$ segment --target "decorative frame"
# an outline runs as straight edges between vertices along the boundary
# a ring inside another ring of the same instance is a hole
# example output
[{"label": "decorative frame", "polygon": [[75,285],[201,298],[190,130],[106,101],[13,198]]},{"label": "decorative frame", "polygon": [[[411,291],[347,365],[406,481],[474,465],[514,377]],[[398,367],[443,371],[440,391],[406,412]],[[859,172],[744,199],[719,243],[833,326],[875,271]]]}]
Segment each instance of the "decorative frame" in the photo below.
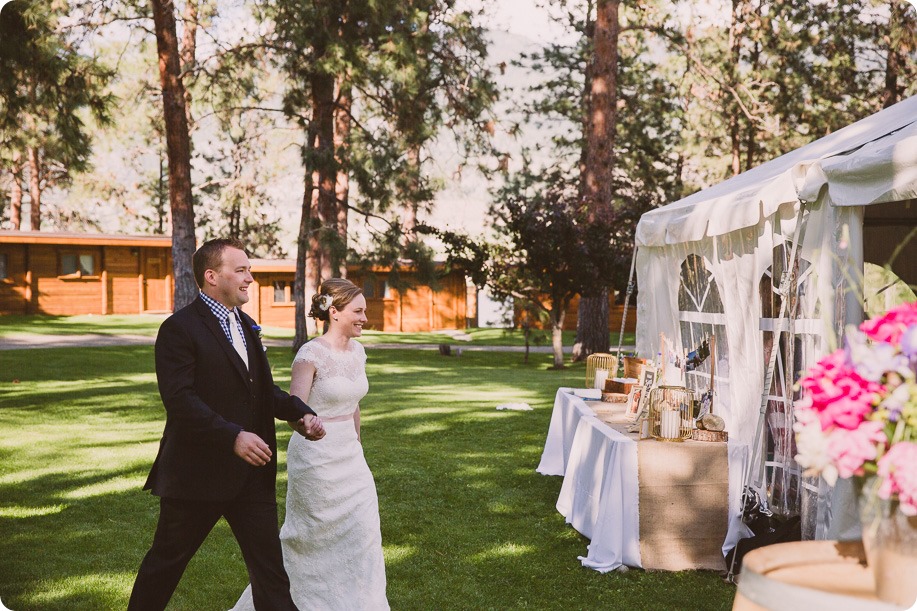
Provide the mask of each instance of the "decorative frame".
[{"label": "decorative frame", "polygon": [[641,406],[644,401],[644,395],[646,394],[645,387],[641,385],[634,385],[631,389],[628,396],[625,413],[628,418],[632,421],[635,421],[641,410]]},{"label": "decorative frame", "polygon": [[647,390],[654,386],[656,380],[657,370],[649,365],[648,365],[644,368],[643,378],[638,384]]}]

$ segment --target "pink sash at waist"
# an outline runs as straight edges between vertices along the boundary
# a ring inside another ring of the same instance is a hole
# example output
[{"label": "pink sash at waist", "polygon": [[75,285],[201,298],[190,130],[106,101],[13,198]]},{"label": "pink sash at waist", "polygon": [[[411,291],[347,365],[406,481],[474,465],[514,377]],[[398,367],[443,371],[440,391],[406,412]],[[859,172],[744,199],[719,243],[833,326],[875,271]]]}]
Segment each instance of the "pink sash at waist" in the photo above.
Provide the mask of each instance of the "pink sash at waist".
[{"label": "pink sash at waist", "polygon": [[356,411],[355,411],[347,415],[331,417],[325,417],[319,416],[323,422],[338,422],[342,421],[351,420],[355,418]]}]

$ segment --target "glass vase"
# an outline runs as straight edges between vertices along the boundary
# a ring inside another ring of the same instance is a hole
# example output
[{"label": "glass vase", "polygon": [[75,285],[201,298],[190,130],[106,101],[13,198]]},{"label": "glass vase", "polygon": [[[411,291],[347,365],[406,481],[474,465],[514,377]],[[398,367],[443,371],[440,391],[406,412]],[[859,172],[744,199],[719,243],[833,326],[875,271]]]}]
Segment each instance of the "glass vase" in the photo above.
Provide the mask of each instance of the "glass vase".
[{"label": "glass vase", "polygon": [[917,516],[908,516],[901,512],[897,500],[880,498],[877,493],[880,482],[875,476],[862,482],[859,504],[863,543],[868,563],[874,575],[877,595],[880,600],[905,608],[911,608],[917,600]]}]

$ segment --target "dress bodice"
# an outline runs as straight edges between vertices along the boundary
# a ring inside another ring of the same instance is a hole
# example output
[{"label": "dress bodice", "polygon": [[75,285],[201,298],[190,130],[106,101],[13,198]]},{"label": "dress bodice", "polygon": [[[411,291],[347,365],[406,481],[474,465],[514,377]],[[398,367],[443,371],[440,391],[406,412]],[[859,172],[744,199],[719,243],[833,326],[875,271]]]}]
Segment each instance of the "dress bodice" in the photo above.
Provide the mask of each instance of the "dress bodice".
[{"label": "dress bodice", "polygon": [[307,362],[312,364],[316,369],[307,404],[321,417],[329,418],[351,414],[357,409],[359,402],[368,392],[368,382],[365,370],[366,354],[362,345],[353,339],[349,340],[347,351],[338,351],[332,348],[316,337],[302,346],[292,362]]}]

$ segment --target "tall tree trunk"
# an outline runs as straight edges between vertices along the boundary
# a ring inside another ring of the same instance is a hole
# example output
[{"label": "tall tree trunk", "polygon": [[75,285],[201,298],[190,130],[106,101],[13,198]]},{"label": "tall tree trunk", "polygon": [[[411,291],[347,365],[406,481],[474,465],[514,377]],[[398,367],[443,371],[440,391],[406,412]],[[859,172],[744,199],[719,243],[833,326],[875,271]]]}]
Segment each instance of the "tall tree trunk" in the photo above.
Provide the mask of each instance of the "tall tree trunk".
[{"label": "tall tree trunk", "polygon": [[[732,0],[732,9],[728,41],[731,61],[727,69],[728,81],[733,90],[737,90],[742,28],[742,24],[740,14],[742,10],[741,0]],[[741,143],[740,108],[730,92],[723,92],[728,101],[727,106],[729,114],[729,130],[731,150],[731,170],[733,177],[741,172]]]},{"label": "tall tree trunk", "polygon": [[[295,334],[292,349],[295,354],[309,339],[310,332],[315,333],[314,321],[307,316],[315,290],[314,285],[311,292],[307,291],[308,280],[307,275],[307,259],[309,251],[309,241],[312,230],[311,205],[313,186],[312,171],[307,169],[305,173],[305,184],[302,205],[301,219],[297,243],[296,269],[294,278]],[[312,123],[310,123],[308,140],[311,142]]]},{"label": "tall tree trunk", "polygon": [[[183,33],[180,51],[181,55],[181,70],[183,75],[195,68],[196,64],[196,34],[198,27],[198,0],[186,0],[185,8],[183,14]],[[186,119],[189,126],[189,131],[193,129],[194,123],[192,115],[192,95],[189,89],[185,88],[184,94]]]},{"label": "tall tree trunk", "polygon": [[[619,0],[601,0],[597,3],[593,39],[593,56],[587,71],[588,94],[585,141],[580,188],[583,200],[588,207],[590,219],[608,219],[612,217],[617,116],[618,39],[620,31],[618,12]],[[598,287],[599,292],[582,296],[578,310],[577,333],[573,349],[574,361],[585,359],[589,354],[607,351],[609,343],[608,308],[608,287]]]},{"label": "tall tree trunk", "polygon": [[899,75],[909,53],[914,53],[913,44],[909,44],[908,37],[903,33],[906,26],[906,12],[909,8],[902,2],[892,2],[890,8],[887,59],[882,97],[882,108],[888,108],[899,101],[903,88],[899,86]]},{"label": "tall tree trunk", "polygon": [[196,247],[190,159],[190,139],[185,104],[185,92],[180,70],[180,57],[173,4],[167,0],[151,0],[157,45],[165,124],[169,177],[169,189],[172,224],[172,242],[173,274],[175,281],[173,308],[177,310],[192,302],[197,296],[199,290],[194,279],[191,259]]},{"label": "tall tree trunk", "polygon": [[344,248],[344,254],[337,259],[337,275],[343,278],[347,277],[346,250],[348,225],[349,177],[349,146],[352,123],[351,113],[352,109],[352,92],[351,87],[347,80],[347,75],[339,78],[336,85],[337,91],[334,124],[334,141],[336,164],[336,182],[335,186],[336,220],[337,237],[340,245]]},{"label": "tall tree trunk", "polygon": [[592,296],[581,296],[577,312],[578,316],[577,323],[577,335],[573,350],[573,361],[585,359],[589,354],[604,353],[609,350],[610,335],[609,322],[608,291],[606,287],[600,294]]},{"label": "tall tree trunk", "polygon": [[405,239],[405,243],[410,243],[416,240],[416,232],[418,205],[417,198],[420,187],[420,156],[421,152],[419,144],[412,144],[408,149],[406,153],[410,176],[410,183],[402,210],[402,229]]},{"label": "tall tree trunk", "polygon": [[336,190],[337,176],[334,143],[335,107],[335,84],[333,75],[319,74],[312,79],[312,121],[316,123],[317,129],[312,151],[314,186],[311,198],[313,225],[316,229],[310,237],[310,251],[314,265],[313,276],[316,288],[321,280],[332,277],[337,270],[337,265],[335,249],[337,244],[337,221]]},{"label": "tall tree trunk", "polygon": [[21,153],[17,151],[13,153],[13,164],[11,170],[11,178],[10,199],[11,205],[10,218],[12,226],[14,230],[21,230],[21,216],[23,193],[22,183],[23,173],[23,166],[21,160]]},{"label": "tall tree trunk", "polygon": [[28,159],[29,175],[30,211],[30,227],[31,231],[39,231],[41,227],[41,173],[39,153],[35,146],[29,146],[27,150]]},{"label": "tall tree trunk", "polygon": [[[306,312],[322,280],[333,276],[332,249],[337,237],[336,184],[337,177],[334,144],[335,108],[335,80],[333,75],[322,73],[314,73],[310,78],[311,102],[311,119],[309,123],[306,147],[304,155],[306,176],[302,215],[299,234],[295,288],[296,298],[303,300],[302,313]],[[298,315],[301,307],[297,301],[296,331],[293,349],[297,350],[308,339],[309,335],[319,333],[313,319]],[[313,44],[315,57],[323,57],[325,50],[320,41]]]},{"label": "tall tree trunk", "polygon": [[563,344],[562,334],[565,315],[565,304],[559,301],[552,304],[550,313],[553,360],[553,369],[564,369]]},{"label": "tall tree trunk", "polygon": [[582,194],[592,216],[597,217],[609,213],[612,205],[614,156],[616,134],[618,37],[620,28],[618,20],[618,0],[603,0],[598,3],[594,31],[594,53],[589,67],[590,77],[586,125],[584,174],[581,179]]}]

